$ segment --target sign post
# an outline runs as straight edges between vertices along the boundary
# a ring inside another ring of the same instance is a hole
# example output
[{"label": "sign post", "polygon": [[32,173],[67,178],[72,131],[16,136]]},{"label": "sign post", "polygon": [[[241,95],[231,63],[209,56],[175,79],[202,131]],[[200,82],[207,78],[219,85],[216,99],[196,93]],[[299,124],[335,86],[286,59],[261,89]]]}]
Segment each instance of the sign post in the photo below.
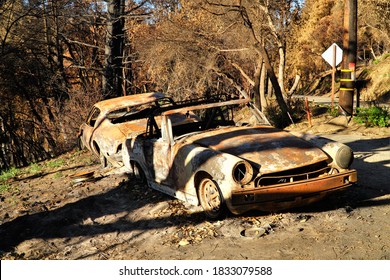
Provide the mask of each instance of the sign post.
[{"label": "sign post", "polygon": [[335,82],[335,80],[336,66],[341,63],[343,51],[342,50],[336,43],[333,43],[322,55],[326,62],[332,66],[332,84],[331,101],[332,111],[334,107]]}]

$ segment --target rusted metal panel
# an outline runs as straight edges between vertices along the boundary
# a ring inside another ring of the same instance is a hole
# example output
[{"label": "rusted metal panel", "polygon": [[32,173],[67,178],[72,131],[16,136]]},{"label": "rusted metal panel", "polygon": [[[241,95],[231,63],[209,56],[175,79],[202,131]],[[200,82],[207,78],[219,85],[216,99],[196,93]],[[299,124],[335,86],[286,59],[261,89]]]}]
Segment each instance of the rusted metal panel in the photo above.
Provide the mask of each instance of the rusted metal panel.
[{"label": "rusted metal panel", "polygon": [[245,104],[251,101],[249,100],[251,99],[238,99],[236,100],[232,100],[223,102],[211,103],[193,106],[185,107],[185,109],[182,108],[170,110],[163,113],[163,115],[169,115],[180,112],[187,111],[193,111],[203,109],[208,109],[212,108],[225,106],[230,105],[234,105]]},{"label": "rusted metal panel", "polygon": [[232,193],[231,202],[231,208],[233,212],[240,213],[250,210],[280,210],[304,205],[316,198],[322,198],[323,196],[346,188],[357,182],[357,174],[355,170],[349,171],[323,177],[303,181],[295,183],[289,183],[243,191]]},{"label": "rusted metal panel", "polygon": [[[162,93],[156,92],[154,93],[148,93],[125,96],[101,101],[95,104],[93,109],[90,114],[87,121],[81,125],[79,135],[87,148],[99,156],[103,155],[108,160],[115,166],[122,166],[121,154],[118,150],[128,136],[133,136],[145,131],[148,114],[133,120],[124,119],[118,120],[122,117],[127,114],[127,110],[131,110],[133,106],[145,105],[146,107],[141,109],[148,109],[148,106],[152,107],[159,100],[166,96]],[[98,112],[100,115],[92,117],[93,112]],[[134,112],[128,111],[135,114],[139,111],[138,107],[134,107],[137,108]],[[117,110],[124,110],[116,116]]]},{"label": "rusted metal panel", "polygon": [[99,102],[95,104],[95,107],[99,108],[103,113],[106,113],[119,108],[122,108],[134,106],[145,104],[155,101],[164,97],[165,96],[163,93],[157,92],[151,92],[153,93],[148,93],[132,95],[125,96],[104,100]]},{"label": "rusted metal panel", "polygon": [[127,136],[131,133],[137,132],[144,131],[146,127],[147,121],[146,119],[139,119],[141,120],[136,120],[115,125],[120,131],[123,136]]}]

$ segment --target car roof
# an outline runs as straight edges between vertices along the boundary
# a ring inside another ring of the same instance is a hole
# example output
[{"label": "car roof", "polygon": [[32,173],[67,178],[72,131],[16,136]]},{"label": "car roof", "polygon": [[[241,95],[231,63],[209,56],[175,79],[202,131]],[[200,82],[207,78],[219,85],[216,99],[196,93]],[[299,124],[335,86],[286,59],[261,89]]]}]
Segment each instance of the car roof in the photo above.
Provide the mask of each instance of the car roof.
[{"label": "car roof", "polygon": [[147,93],[137,94],[119,97],[104,100],[96,103],[94,106],[100,109],[102,112],[107,113],[117,109],[134,106],[140,105],[155,101],[159,99],[166,97],[163,93],[159,92],[154,92],[152,93]]}]

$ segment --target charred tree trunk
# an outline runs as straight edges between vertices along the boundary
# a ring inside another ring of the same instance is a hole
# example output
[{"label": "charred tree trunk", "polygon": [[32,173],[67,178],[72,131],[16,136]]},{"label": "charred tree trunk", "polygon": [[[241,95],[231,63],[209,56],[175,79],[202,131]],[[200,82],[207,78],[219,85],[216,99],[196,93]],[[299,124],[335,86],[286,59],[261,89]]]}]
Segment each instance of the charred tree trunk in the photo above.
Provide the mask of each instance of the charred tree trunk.
[{"label": "charred tree trunk", "polygon": [[104,66],[103,85],[103,93],[106,98],[110,98],[120,96],[122,95],[122,63],[123,53],[124,31],[124,16],[125,0],[110,0],[108,3],[108,8],[107,29],[106,33],[105,56]]},{"label": "charred tree trunk", "polygon": [[261,82],[260,81],[262,72],[264,67],[263,66],[263,61],[261,57],[259,57],[258,60],[257,66],[254,75],[254,83],[255,81],[254,88],[254,102],[256,107],[260,109],[262,108],[262,105],[260,95],[261,88],[260,87]]},{"label": "charred tree trunk", "polygon": [[282,91],[279,85],[278,80],[276,76],[272,66],[269,60],[269,57],[267,52],[264,46],[260,45],[262,46],[259,46],[259,50],[264,61],[264,65],[267,71],[267,73],[272,84],[277,101],[282,113],[283,118],[286,124],[290,118],[287,105],[283,97]]},{"label": "charred tree trunk", "polygon": [[266,97],[266,93],[268,85],[268,77],[267,72],[264,66],[264,62],[263,65],[261,72],[260,79],[260,93],[261,107],[261,111],[265,112],[265,111],[268,106],[267,98]]},{"label": "charred tree trunk", "polygon": [[62,43],[62,37],[60,29],[61,22],[60,21],[61,13],[57,1],[50,0],[52,1],[42,1],[42,13],[43,25],[45,37],[46,51],[47,61],[49,65],[51,71],[56,79],[51,85],[55,93],[56,99],[61,101],[69,98],[68,92],[69,84],[65,71],[64,62],[64,51]]},{"label": "charred tree trunk", "polygon": [[266,84],[267,76],[266,69],[264,65],[263,59],[260,56],[258,63],[254,76],[255,82],[254,89],[255,97],[254,95],[255,103],[256,107],[258,107],[263,113],[268,105],[265,94],[266,94],[266,90],[267,82]]},{"label": "charred tree trunk", "polygon": [[280,42],[278,47],[279,49],[279,58],[278,81],[282,94],[285,95],[284,80],[285,65],[286,61],[285,54],[285,46],[281,43]]}]

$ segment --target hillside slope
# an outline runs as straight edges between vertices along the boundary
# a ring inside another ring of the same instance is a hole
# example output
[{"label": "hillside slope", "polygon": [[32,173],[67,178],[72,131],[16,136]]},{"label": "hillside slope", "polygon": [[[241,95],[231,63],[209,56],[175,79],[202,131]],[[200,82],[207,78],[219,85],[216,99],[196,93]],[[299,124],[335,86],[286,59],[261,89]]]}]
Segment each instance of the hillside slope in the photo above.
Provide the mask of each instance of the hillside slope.
[{"label": "hillside slope", "polygon": [[362,73],[358,76],[358,80],[364,80],[365,84],[361,90],[361,95],[360,99],[363,101],[376,101],[386,103],[390,101],[390,54],[387,54],[381,59],[377,62],[363,69]]}]

